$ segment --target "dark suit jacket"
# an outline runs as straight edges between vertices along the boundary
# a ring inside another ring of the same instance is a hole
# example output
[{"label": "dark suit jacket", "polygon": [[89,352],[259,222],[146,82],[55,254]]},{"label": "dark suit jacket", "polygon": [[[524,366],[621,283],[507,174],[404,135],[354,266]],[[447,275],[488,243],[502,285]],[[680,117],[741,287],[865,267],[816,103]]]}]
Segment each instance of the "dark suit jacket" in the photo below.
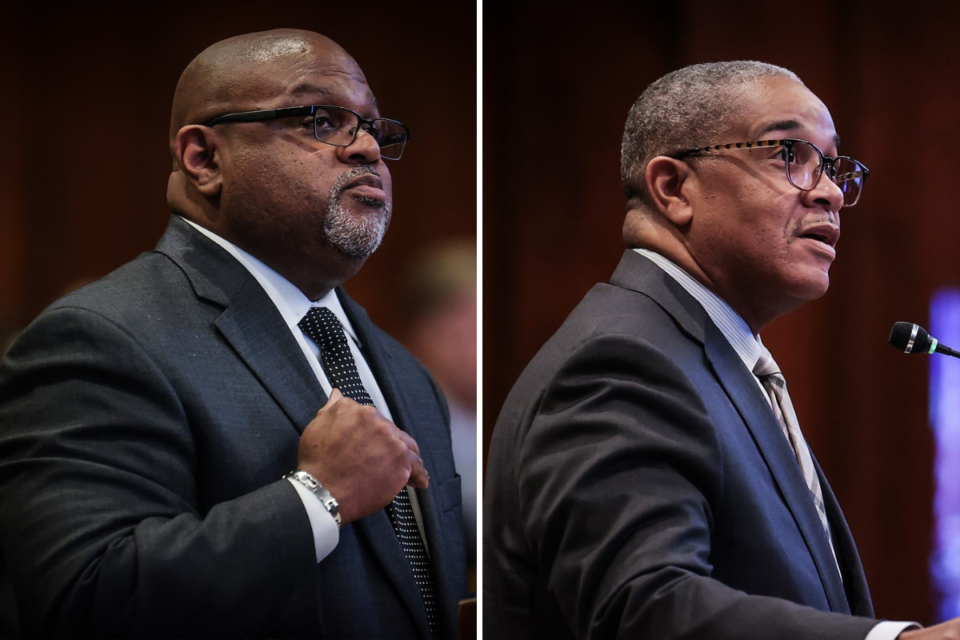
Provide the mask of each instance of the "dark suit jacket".
[{"label": "dark suit jacket", "polygon": [[609,284],[596,285],[525,370],[505,403],[494,432],[488,459],[484,525],[484,631],[495,638],[526,638],[759,639],[864,638],[872,625],[872,608],[859,557],[835,497],[820,474],[843,577],[842,582],[798,463],[756,381],[700,305],[660,268],[634,252],[628,250]]},{"label": "dark suit jacket", "polygon": [[[422,599],[387,516],[381,511],[342,528],[338,547],[318,565],[309,521],[296,491],[282,476],[296,467],[299,435],[327,399],[290,331],[260,285],[234,258],[175,216],[157,248],[97,282],[53,304],[23,334],[0,369],[0,532],[25,633],[42,635],[231,636],[423,637],[430,634]],[[459,478],[454,471],[445,399],[428,373],[407,351],[372,324],[362,309],[337,289],[396,422],[417,441],[432,483],[418,494],[440,597],[443,637],[456,635],[456,601],[466,593]]]}]

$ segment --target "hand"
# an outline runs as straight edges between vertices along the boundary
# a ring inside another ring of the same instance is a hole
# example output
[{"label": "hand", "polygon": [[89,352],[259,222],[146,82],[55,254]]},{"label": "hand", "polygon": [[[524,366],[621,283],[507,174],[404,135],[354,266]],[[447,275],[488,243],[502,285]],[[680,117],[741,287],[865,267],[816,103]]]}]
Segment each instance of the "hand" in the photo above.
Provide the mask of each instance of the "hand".
[{"label": "hand", "polygon": [[960,618],[956,618],[937,625],[918,630],[905,631],[897,636],[897,640],[960,640]]},{"label": "hand", "polygon": [[375,407],[360,405],[334,389],[325,405],[302,433],[299,445],[298,468],[311,474],[338,500],[342,523],[351,522],[382,509],[408,484],[417,488],[427,488],[429,479],[416,442],[379,413]]}]

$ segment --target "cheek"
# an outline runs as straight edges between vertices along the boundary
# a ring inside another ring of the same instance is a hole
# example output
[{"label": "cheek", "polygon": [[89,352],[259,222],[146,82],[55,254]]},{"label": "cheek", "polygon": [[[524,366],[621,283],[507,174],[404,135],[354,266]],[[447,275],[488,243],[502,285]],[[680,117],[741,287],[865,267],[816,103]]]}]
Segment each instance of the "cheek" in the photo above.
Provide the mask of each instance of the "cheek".
[{"label": "cheek", "polygon": [[774,269],[790,260],[789,254],[794,237],[793,232],[794,222],[780,210],[774,207],[743,207],[736,210],[727,209],[718,213],[724,216],[710,231],[709,241],[715,253],[727,255],[723,259],[753,270],[764,270]]},{"label": "cheek", "polygon": [[293,208],[301,208],[306,204],[312,209],[319,200],[327,199],[335,181],[336,173],[317,156],[299,153],[279,158],[262,169],[271,174],[261,180],[269,180],[274,193],[274,200],[288,202]]},{"label": "cheek", "polygon": [[292,217],[297,218],[296,213],[322,210],[328,200],[333,181],[330,177],[331,173],[302,155],[279,154],[275,156],[264,154],[246,158],[235,166],[229,180],[224,181],[224,198],[232,210],[243,211],[262,219],[276,221]]},{"label": "cheek", "polygon": [[746,237],[745,241],[759,249],[774,253],[785,250],[793,240],[798,222],[797,216],[798,202],[795,193],[780,193],[763,190],[763,192],[748,194],[740,200],[741,204],[739,208],[729,212],[737,228]]}]

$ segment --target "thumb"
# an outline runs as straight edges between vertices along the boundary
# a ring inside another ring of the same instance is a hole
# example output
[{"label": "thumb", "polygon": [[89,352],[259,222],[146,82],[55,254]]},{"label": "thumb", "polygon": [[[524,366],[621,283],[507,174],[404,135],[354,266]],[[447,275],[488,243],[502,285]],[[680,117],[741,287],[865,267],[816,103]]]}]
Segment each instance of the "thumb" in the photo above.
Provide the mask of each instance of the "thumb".
[{"label": "thumb", "polygon": [[344,397],[338,389],[333,389],[329,396],[326,404],[319,410],[317,416],[322,414],[329,409],[339,400]]}]

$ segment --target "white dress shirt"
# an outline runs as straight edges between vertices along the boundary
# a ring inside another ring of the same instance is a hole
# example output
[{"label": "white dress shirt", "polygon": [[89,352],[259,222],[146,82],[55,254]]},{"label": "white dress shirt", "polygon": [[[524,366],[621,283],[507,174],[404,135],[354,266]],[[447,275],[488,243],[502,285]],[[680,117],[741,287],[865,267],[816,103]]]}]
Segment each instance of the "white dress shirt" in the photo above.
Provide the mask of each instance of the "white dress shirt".
[{"label": "white dress shirt", "polygon": [[[669,275],[703,306],[708,315],[734,349],[749,371],[753,371],[764,347],[758,335],[753,334],[746,322],[726,302],[680,267],[667,258],[655,252],[645,249],[635,248],[634,251],[649,259]],[[884,621],[877,624],[869,633],[864,640],[894,640],[903,631],[909,628],[920,628],[916,623]],[[753,376],[764,396],[768,397],[759,379]]]},{"label": "white dress shirt", "polygon": [[[336,293],[332,290],[319,300],[311,301],[294,285],[274,270],[252,255],[216,234],[184,218],[185,221],[225,250],[253,275],[280,313],[304,354],[307,361],[327,396],[332,392],[332,387],[320,363],[318,345],[301,331],[298,324],[311,307],[326,307],[335,314],[343,327],[362,382],[380,414],[392,422],[392,415],[374,376],[361,351],[361,343],[344,311]],[[303,502],[313,531],[317,563],[331,553],[339,541],[339,530],[335,520],[322,504],[319,498],[299,482],[289,479]],[[407,489],[421,536],[429,553],[429,548],[424,533],[421,513],[415,491]]]}]

